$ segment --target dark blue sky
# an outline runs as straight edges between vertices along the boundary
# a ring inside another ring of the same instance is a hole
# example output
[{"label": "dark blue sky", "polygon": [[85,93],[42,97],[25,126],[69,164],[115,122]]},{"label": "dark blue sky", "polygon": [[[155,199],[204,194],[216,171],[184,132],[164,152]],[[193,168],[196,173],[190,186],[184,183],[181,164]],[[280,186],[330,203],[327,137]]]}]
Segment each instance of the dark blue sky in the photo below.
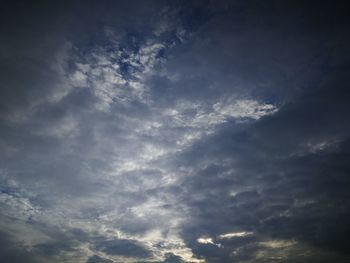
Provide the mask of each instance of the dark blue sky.
[{"label": "dark blue sky", "polygon": [[119,1],[0,1],[0,262],[29,263],[106,263],[151,262],[256,263],[349,262],[350,210],[350,67],[349,17],[343,1]]}]

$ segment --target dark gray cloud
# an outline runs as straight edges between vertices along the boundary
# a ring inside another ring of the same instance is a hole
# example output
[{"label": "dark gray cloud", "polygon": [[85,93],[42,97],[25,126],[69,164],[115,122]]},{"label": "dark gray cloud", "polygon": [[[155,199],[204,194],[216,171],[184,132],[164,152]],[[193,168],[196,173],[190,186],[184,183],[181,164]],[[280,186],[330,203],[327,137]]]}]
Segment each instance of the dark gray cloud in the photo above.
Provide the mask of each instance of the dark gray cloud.
[{"label": "dark gray cloud", "polygon": [[101,241],[97,243],[97,249],[98,249],[110,255],[118,255],[130,257],[142,258],[146,258],[150,256],[150,252],[145,248],[141,245],[134,241],[129,240],[125,239],[114,239],[116,240],[111,240]]},{"label": "dark gray cloud", "polygon": [[91,257],[85,262],[88,263],[111,263],[114,262],[108,259],[103,258],[96,255],[95,255]]},{"label": "dark gray cloud", "polygon": [[[348,249],[345,241],[350,232],[346,223],[349,219],[348,206],[348,192],[349,182],[347,174],[348,152],[348,118],[345,92],[333,86],[331,95],[326,87],[299,98],[297,103],[286,104],[279,112],[239,131],[230,125],[224,128],[213,137],[198,145],[178,160],[187,160],[180,163],[191,169],[197,165],[198,170],[186,179],[183,186],[190,195],[185,195],[197,220],[191,219],[193,226],[183,232],[186,239],[198,248],[198,253],[204,255],[210,261],[231,262],[234,256],[228,257],[233,248],[239,248],[246,243],[256,243],[267,236],[273,239],[294,240],[307,243],[319,249],[334,251],[341,254],[347,254]],[[250,231],[255,232],[256,238],[249,240],[244,239],[227,245],[218,239],[222,246],[231,248],[227,251],[212,244],[196,244],[197,238],[204,235],[215,237],[220,233]],[[201,166],[209,159],[216,165]],[[323,100],[338,101],[334,104],[326,104]],[[295,252],[302,254],[305,248],[300,248]],[[205,156],[196,154],[192,151],[205,153]],[[342,98],[331,99],[341,94]],[[324,114],[322,107],[326,107]]]},{"label": "dark gray cloud", "polygon": [[348,83],[349,79],[349,20],[342,2],[298,3],[294,1],[106,1],[47,2],[2,1],[0,5],[0,88],[0,220],[1,240],[0,258],[9,262],[248,262],[348,262],[350,258],[347,239],[350,234],[349,163],[350,120]]}]

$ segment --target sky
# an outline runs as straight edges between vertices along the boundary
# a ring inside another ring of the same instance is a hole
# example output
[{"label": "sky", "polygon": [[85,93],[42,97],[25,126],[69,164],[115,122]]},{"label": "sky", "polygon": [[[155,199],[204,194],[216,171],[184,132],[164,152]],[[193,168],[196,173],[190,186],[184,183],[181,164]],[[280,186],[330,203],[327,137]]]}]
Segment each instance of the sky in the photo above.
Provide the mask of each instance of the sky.
[{"label": "sky", "polygon": [[303,263],[350,262],[350,91],[350,20],[344,1],[148,0],[0,1],[0,262],[27,263],[147,263]]}]

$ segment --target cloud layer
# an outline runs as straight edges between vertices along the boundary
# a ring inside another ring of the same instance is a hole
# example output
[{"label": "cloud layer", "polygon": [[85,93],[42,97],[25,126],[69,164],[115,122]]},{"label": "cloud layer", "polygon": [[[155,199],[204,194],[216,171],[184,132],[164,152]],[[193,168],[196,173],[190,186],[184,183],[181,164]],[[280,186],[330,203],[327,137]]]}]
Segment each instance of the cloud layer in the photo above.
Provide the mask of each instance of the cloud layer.
[{"label": "cloud layer", "polygon": [[89,263],[132,262],[239,262],[348,262],[350,258],[348,244],[350,211],[349,196],[349,148],[350,120],[348,84],[349,43],[348,18],[341,3],[323,4],[265,1],[100,1],[62,3],[6,1],[1,4],[0,76],[1,80],[0,116],[0,257],[7,262],[76,262]]}]

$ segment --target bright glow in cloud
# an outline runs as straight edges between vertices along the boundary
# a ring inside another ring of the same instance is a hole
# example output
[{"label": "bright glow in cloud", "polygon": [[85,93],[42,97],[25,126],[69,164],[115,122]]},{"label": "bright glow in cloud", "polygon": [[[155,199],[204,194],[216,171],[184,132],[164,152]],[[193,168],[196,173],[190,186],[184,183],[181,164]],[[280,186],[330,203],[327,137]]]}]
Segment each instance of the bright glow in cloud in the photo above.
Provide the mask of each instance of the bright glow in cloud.
[{"label": "bright glow in cloud", "polygon": [[200,237],[202,238],[198,238],[197,241],[198,243],[203,244],[210,244],[215,245],[215,244],[212,239],[213,238]]},{"label": "bright glow in cloud", "polygon": [[277,107],[271,104],[259,103],[258,101],[250,99],[241,99],[234,101],[235,100],[230,100],[226,102],[219,102],[213,105],[213,107],[217,115],[225,118],[229,117],[241,119],[239,118],[249,118],[257,120],[267,115],[270,115],[274,113],[278,110]]},{"label": "bright glow in cloud", "polygon": [[198,243],[203,244],[208,244],[216,246],[219,248],[220,248],[224,247],[219,243],[214,243],[213,239],[209,237],[200,237],[202,238],[198,238],[197,241]]},{"label": "bright glow in cloud", "polygon": [[222,239],[229,239],[239,237],[243,237],[250,236],[254,234],[253,232],[248,232],[242,231],[244,232],[236,232],[230,233],[219,235],[219,238]]},{"label": "bright glow in cloud", "polygon": [[264,241],[259,243],[261,245],[267,248],[276,249],[281,249],[291,247],[296,245],[297,243],[296,241],[292,240],[272,240],[268,241]]}]

